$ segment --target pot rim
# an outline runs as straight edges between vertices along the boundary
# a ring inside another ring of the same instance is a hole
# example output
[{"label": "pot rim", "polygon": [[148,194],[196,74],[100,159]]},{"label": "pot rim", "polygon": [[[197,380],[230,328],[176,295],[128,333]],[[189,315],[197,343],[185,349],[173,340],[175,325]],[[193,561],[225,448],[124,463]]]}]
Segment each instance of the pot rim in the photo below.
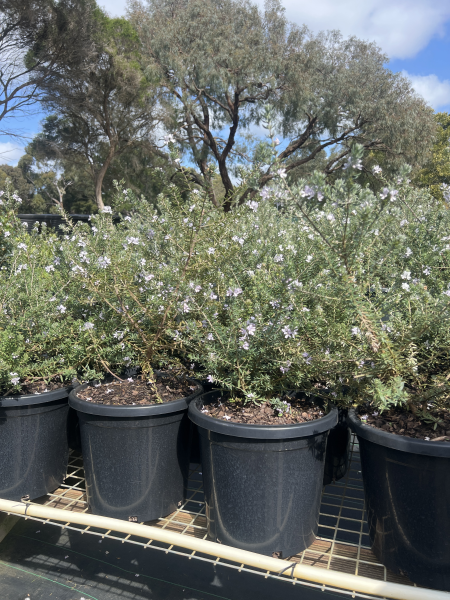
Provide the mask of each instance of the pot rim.
[{"label": "pot rim", "polygon": [[21,407],[41,404],[66,398],[74,386],[70,385],[46,392],[32,394],[12,396],[0,396],[0,407],[2,408]]},{"label": "pot rim", "polygon": [[405,452],[422,455],[446,458],[450,458],[450,442],[436,442],[414,439],[377,429],[361,422],[354,408],[349,409],[348,420],[352,430],[358,437],[382,446]]},{"label": "pot rim", "polygon": [[198,406],[200,402],[204,403],[205,398],[209,396],[208,400],[214,400],[211,396],[223,393],[219,390],[208,392],[203,394],[193,402],[190,403],[188,412],[190,420],[198,426],[213,432],[236,437],[259,439],[290,439],[307,437],[317,435],[329,430],[337,424],[338,418],[338,410],[336,406],[332,405],[329,413],[323,417],[310,422],[285,425],[266,425],[235,423],[230,421],[223,421],[202,413]]},{"label": "pot rim", "polygon": [[195,380],[190,378],[185,378],[188,382],[196,384],[197,388],[193,393],[188,396],[175,400],[160,404],[143,405],[137,406],[124,405],[115,406],[91,403],[77,396],[77,391],[81,391],[88,387],[87,383],[76,387],[69,393],[69,406],[80,412],[88,414],[121,418],[126,417],[130,418],[141,417],[147,417],[178,412],[187,410],[191,401],[203,392],[202,386]]}]

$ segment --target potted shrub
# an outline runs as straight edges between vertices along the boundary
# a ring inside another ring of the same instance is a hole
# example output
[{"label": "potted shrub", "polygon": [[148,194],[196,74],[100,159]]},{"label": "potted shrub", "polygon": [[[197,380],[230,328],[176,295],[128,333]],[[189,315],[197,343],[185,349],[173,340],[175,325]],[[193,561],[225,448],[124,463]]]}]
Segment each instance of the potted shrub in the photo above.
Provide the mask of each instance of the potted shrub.
[{"label": "potted shrub", "polygon": [[66,285],[57,268],[56,236],[44,232],[38,235],[35,229],[28,235],[13,213],[20,198],[8,191],[1,195],[2,226],[0,265],[0,420],[1,427],[0,446],[0,497],[19,501],[23,497],[32,499],[52,491],[61,484],[66,474],[68,455],[68,395],[76,368],[77,357],[73,342],[77,329],[76,321],[70,311],[70,304],[65,297]]},{"label": "potted shrub", "polygon": [[[206,235],[202,228],[202,211],[191,212],[182,206],[175,188],[172,196],[159,198],[158,212],[152,207],[143,203],[117,224],[112,221],[112,209],[108,207],[100,214],[92,217],[90,225],[77,224],[63,240],[64,261],[71,273],[71,287],[82,289],[85,319],[81,329],[89,338],[96,366],[110,378],[76,388],[70,395],[69,403],[77,412],[80,421],[81,443],[86,474],[88,503],[93,513],[140,522],[164,516],[176,509],[184,499],[189,463],[189,422],[187,416],[188,403],[203,389],[196,382],[180,373],[177,351],[179,343],[176,331],[177,323],[185,307],[188,279],[199,238]],[[123,371],[132,365],[139,367],[140,375],[124,377]],[[184,209],[195,227],[184,225]],[[133,195],[129,191],[128,201],[133,203]]]},{"label": "potted shrub", "polygon": [[328,431],[337,424],[337,410],[329,401],[329,393],[321,390],[340,373],[339,358],[346,353],[340,346],[342,333],[350,330],[352,315],[335,311],[341,302],[322,260],[310,255],[307,236],[298,234],[298,224],[288,215],[283,215],[272,202],[259,199],[231,211],[220,229],[207,245],[197,248],[199,262],[205,265],[192,283],[188,313],[178,327],[178,337],[189,350],[190,359],[206,368],[208,379],[220,390],[207,393],[189,404],[189,418],[199,427],[209,536],[215,541],[260,553],[285,557],[301,551],[312,543],[317,531]]},{"label": "potted shrub", "polygon": [[[353,406],[349,414],[349,421],[359,440],[370,535],[374,552],[386,567],[405,574],[418,585],[449,590],[449,534],[447,508],[450,486],[450,463],[448,383],[448,318],[449,314],[448,253],[448,211],[426,193],[412,187],[406,177],[407,169],[395,182],[384,180],[378,167],[374,170],[379,178],[379,190],[376,194],[357,185],[351,176],[330,186],[318,176],[300,189],[301,201],[291,196],[289,207],[292,212],[307,221],[317,239],[314,253],[330,257],[330,276],[346,283],[340,289],[340,300],[354,316],[350,326],[351,336],[343,335],[348,354],[342,363],[339,379],[328,383],[337,404],[342,407]],[[355,147],[346,167],[351,172],[362,166]]]},{"label": "potted shrub", "polygon": [[407,575],[413,582],[426,587],[450,591],[449,565],[450,561],[448,503],[450,496],[450,402],[448,347],[449,292],[448,283],[448,212],[431,198],[422,198],[421,202],[408,202],[404,210],[404,224],[396,232],[391,228],[389,235],[403,236],[403,247],[386,261],[383,291],[375,302],[378,316],[373,322],[385,338],[375,360],[377,377],[366,377],[353,392],[357,407],[350,411],[350,421],[359,441],[370,536],[375,554],[386,567]]}]

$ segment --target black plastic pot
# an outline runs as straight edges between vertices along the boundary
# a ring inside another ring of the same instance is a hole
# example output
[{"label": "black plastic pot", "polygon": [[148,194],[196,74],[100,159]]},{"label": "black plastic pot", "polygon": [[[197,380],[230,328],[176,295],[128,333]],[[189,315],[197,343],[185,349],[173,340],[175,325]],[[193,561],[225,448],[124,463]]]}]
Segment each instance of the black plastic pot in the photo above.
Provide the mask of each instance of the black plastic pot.
[{"label": "black plastic pot", "polygon": [[368,425],[363,425],[353,409],[349,413],[349,421],[358,438],[360,451],[370,537],[375,555],[389,569],[406,575],[417,585],[450,592],[450,443],[425,441],[408,438],[376,429]]},{"label": "black plastic pot", "polygon": [[165,516],[175,510],[184,499],[189,463],[189,424],[187,412],[189,402],[203,391],[201,386],[189,397],[165,403],[145,406],[111,406],[91,403],[78,397],[76,393],[86,388],[87,384],[72,391],[69,397],[69,405],[76,410],[79,418],[82,450],[86,480],[88,505],[94,514],[139,522],[150,520]]},{"label": "black plastic pot", "polygon": [[348,425],[347,416],[347,409],[338,408],[338,423],[330,430],[327,443],[324,472],[323,485],[327,485],[344,477],[348,470],[350,459],[350,449],[351,431]]},{"label": "black plastic pot", "polygon": [[0,397],[0,497],[4,499],[17,500],[26,497],[33,499],[51,492],[62,483],[66,475],[68,456],[67,421],[69,388],[61,388],[56,390],[39,394],[10,397]]},{"label": "black plastic pot", "polygon": [[189,417],[198,426],[201,442],[202,469],[209,537],[217,542],[262,554],[283,557],[291,556],[307,548],[314,540],[317,532],[326,445],[328,431],[337,423],[337,408],[333,408],[325,417],[308,423],[275,426],[238,424],[213,418],[201,412],[203,406],[221,398],[221,391],[214,391],[203,395],[189,404]]}]

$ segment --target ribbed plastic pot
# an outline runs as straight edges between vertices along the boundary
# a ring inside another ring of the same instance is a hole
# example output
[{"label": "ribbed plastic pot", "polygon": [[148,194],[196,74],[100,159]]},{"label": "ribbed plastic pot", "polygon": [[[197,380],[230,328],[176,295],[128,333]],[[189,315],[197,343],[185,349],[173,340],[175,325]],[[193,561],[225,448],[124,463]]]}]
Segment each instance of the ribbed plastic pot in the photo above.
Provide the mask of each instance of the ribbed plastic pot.
[{"label": "ribbed plastic pot", "polygon": [[324,472],[323,485],[328,485],[333,482],[342,479],[346,474],[348,470],[350,459],[350,451],[351,431],[348,425],[347,415],[348,413],[347,409],[338,408],[338,423],[330,430],[327,443]]},{"label": "ribbed plastic pot", "polygon": [[68,459],[67,417],[68,413],[68,396],[70,388],[61,388],[52,391],[39,394],[10,397],[0,397],[0,497],[4,499],[17,500],[26,497],[34,499],[55,490],[63,481],[66,475]]},{"label": "ribbed plastic pot", "polygon": [[370,537],[375,555],[389,569],[406,575],[415,583],[421,586],[450,592],[450,443],[417,440],[382,431],[362,424],[352,408],[349,413],[349,422],[359,441],[362,470]]},{"label": "ribbed plastic pot", "polygon": [[337,423],[337,408],[333,407],[327,415],[314,421],[295,425],[248,425],[219,420],[201,412],[202,407],[222,397],[220,391],[212,391],[189,403],[189,417],[198,426],[201,443],[202,472],[205,496],[208,534],[213,541],[266,555],[287,557],[302,551],[313,542],[317,534],[325,455],[328,432]]},{"label": "ribbed plastic pot", "polygon": [[69,397],[69,405],[77,411],[80,425],[81,442],[86,480],[88,505],[94,514],[121,519],[140,522],[159,518],[171,513],[181,504],[185,497],[189,463],[189,424],[187,413],[189,402],[203,391],[201,386],[190,396],[162,404],[142,406],[112,406],[92,403],[79,398],[77,393],[86,388],[86,384],[72,391]]}]

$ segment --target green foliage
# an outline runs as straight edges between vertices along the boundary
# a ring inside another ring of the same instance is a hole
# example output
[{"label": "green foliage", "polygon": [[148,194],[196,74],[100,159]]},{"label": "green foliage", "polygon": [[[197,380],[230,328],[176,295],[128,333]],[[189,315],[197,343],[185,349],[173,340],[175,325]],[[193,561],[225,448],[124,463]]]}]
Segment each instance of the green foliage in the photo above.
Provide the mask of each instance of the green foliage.
[{"label": "green foliage", "polygon": [[[430,161],[417,173],[414,179],[414,183],[419,186],[429,188],[431,194],[438,200],[444,200],[444,194],[443,185],[450,185],[450,115],[447,113],[436,113],[435,118],[437,126],[437,132],[436,139],[433,145]],[[447,198],[446,203],[450,202]]]},{"label": "green foliage", "polygon": [[385,384],[383,382],[376,378],[372,381],[371,385],[367,390],[376,408],[382,412],[398,406],[405,406],[409,399],[409,395],[404,387],[405,383],[401,377],[397,376]]}]

